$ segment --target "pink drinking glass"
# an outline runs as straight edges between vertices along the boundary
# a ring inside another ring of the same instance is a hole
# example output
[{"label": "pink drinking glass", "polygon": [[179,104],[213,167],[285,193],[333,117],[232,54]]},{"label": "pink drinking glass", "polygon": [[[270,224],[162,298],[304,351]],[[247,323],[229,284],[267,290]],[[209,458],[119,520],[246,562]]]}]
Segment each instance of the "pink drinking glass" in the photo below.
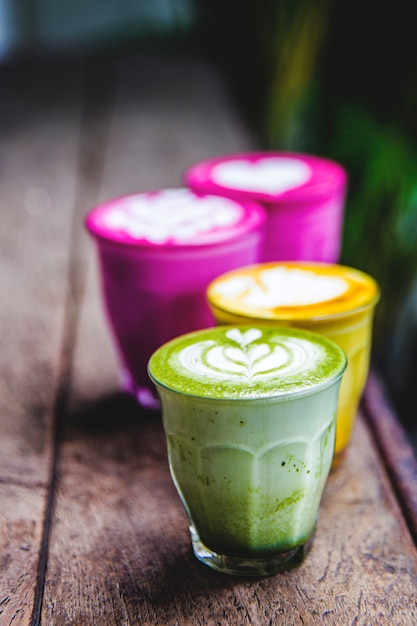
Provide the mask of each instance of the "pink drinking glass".
[{"label": "pink drinking glass", "polygon": [[213,326],[214,320],[206,299],[206,289],[211,280],[228,270],[260,261],[264,236],[265,214],[263,209],[250,201],[242,202],[220,197],[196,194],[186,188],[176,188],[129,195],[107,201],[92,209],[86,217],[85,226],[97,244],[104,305],[120,359],[120,375],[122,387],[136,396],[140,404],[149,408],[160,408],[156,390],[147,373],[147,364],[152,353],[165,342],[183,333]]},{"label": "pink drinking glass", "polygon": [[336,162],[313,155],[290,152],[277,152],[270,151],[231,154],[205,160],[194,164],[185,172],[184,181],[195,192],[220,195],[242,201],[251,200],[261,204],[267,211],[267,226],[262,261],[293,260],[304,260],[337,263],[341,252],[344,210],[347,185],[347,174],[345,169]]}]

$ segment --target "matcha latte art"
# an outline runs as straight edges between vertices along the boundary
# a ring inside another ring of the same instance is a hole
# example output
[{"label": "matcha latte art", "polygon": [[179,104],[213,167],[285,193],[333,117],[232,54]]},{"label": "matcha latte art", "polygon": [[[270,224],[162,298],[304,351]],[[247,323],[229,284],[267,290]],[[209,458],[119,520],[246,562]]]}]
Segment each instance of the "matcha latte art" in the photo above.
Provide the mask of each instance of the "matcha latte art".
[{"label": "matcha latte art", "polygon": [[327,386],[339,373],[345,362],[345,356],[339,348],[323,337],[308,332],[285,329],[247,327],[220,327],[192,333],[175,339],[158,351],[151,360],[149,371],[155,382],[183,394],[194,395],[210,398],[232,398],[237,401],[241,398],[264,398],[305,393],[320,386]]},{"label": "matcha latte art", "polygon": [[334,343],[321,335],[302,330],[249,325],[245,326],[221,326],[180,336],[158,349],[150,359],[148,371],[157,388],[161,401],[171,475],[189,517],[194,556],[211,567],[231,574],[266,575],[292,567],[301,561],[308,547],[315,528],[320,500],[333,458],[338,391],[346,365],[345,353]]}]

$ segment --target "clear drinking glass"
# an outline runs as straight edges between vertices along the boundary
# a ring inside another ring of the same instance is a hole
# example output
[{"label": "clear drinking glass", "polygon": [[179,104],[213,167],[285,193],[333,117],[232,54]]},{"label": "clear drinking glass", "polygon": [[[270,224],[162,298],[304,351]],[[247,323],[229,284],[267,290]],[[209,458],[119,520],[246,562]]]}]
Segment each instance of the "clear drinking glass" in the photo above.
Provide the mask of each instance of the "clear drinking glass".
[{"label": "clear drinking glass", "polygon": [[171,475],[189,518],[192,544],[195,556],[209,567],[230,574],[262,576],[288,569],[300,563],[310,547],[317,520],[320,501],[333,458],[339,385],[346,366],[346,356],[339,346],[321,335],[295,329],[238,325],[212,328],[180,336],[159,348],[149,360],[149,373],[160,394]]}]

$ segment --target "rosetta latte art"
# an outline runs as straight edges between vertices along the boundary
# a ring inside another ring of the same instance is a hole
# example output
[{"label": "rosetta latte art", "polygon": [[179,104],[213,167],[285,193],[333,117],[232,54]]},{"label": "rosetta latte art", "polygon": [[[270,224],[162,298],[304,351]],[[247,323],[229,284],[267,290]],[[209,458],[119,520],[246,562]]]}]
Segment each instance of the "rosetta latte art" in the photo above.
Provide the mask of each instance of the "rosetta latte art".
[{"label": "rosetta latte art", "polygon": [[278,375],[291,376],[315,364],[320,348],[298,338],[292,337],[276,343],[262,343],[262,332],[258,329],[250,329],[243,332],[236,328],[232,328],[225,333],[228,342],[223,345],[219,345],[211,340],[204,340],[188,346],[181,351],[179,358],[181,365],[192,374],[199,377],[206,376],[212,379],[250,382],[270,379]]}]

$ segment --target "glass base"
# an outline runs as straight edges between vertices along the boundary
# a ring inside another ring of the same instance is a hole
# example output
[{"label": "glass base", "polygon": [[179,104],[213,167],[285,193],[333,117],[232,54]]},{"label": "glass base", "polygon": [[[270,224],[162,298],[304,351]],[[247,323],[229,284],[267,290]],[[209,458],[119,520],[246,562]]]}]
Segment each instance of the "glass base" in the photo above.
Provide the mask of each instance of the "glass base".
[{"label": "glass base", "polygon": [[286,571],[295,567],[301,564],[312,545],[312,537],[306,543],[286,552],[270,556],[252,557],[238,557],[219,554],[206,547],[199,538],[194,528],[190,527],[193,551],[195,556],[198,560],[214,570],[227,574],[246,577],[263,577]]},{"label": "glass base", "polygon": [[122,369],[119,374],[120,384],[123,391],[133,396],[141,406],[147,409],[158,411],[162,408],[160,402],[156,389],[152,389],[151,382],[149,387],[140,387],[136,386],[130,374],[126,369]]}]

